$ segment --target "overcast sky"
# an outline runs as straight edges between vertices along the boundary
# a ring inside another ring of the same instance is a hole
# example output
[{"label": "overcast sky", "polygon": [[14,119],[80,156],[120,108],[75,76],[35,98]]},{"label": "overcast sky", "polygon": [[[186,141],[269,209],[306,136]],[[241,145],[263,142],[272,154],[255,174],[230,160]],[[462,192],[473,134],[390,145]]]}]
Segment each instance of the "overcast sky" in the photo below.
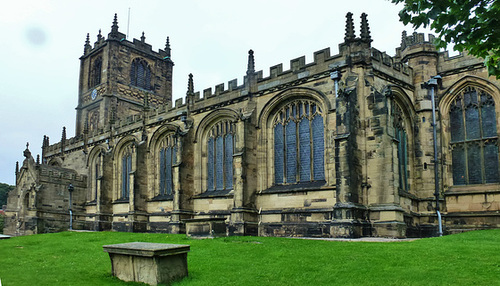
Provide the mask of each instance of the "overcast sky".
[{"label": "overcast sky", "polygon": [[404,27],[398,20],[398,8],[388,0],[352,0],[348,1],[318,0],[297,0],[207,1],[117,0],[113,1],[97,0],[76,1],[50,0],[17,0],[3,2],[0,12],[0,35],[2,39],[0,46],[0,182],[15,184],[15,161],[22,163],[27,141],[34,157],[40,153],[43,135],[49,136],[51,145],[60,142],[63,125],[67,128],[68,138],[74,136],[78,92],[79,58],[82,54],[86,35],[90,33],[91,43],[95,42],[99,29],[106,38],[109,33],[114,14],[118,14],[119,31],[129,34],[128,39],[138,38],[145,32],[146,41],[153,46],[153,50],[164,49],[166,38],[170,37],[174,65],[173,84],[173,100],[186,96],[188,74],[193,72],[195,89],[199,91],[216,85],[237,78],[240,86],[246,71],[248,49],[254,49],[256,70],[263,70],[264,76],[269,75],[269,67],[281,63],[284,70],[289,69],[289,60],[305,55],[307,63],[312,61],[314,51],[330,47],[332,56],[338,52],[338,44],[343,41],[345,30],[345,16],[348,11],[354,13],[355,29],[358,37],[361,12],[367,13],[374,47],[391,55],[400,44],[402,31],[414,32],[412,27]]}]

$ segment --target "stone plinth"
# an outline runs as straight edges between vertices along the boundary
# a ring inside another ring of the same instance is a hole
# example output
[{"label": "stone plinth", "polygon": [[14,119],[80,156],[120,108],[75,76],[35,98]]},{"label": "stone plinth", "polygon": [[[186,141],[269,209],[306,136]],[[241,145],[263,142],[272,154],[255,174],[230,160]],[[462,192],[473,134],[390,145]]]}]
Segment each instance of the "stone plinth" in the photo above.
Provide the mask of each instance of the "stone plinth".
[{"label": "stone plinth", "polygon": [[103,250],[109,253],[112,266],[112,275],[124,281],[131,281],[147,283],[151,285],[164,284],[169,284],[174,281],[179,280],[188,275],[187,254],[190,249],[189,245],[138,242],[133,242],[129,243],[107,245],[103,246]]}]

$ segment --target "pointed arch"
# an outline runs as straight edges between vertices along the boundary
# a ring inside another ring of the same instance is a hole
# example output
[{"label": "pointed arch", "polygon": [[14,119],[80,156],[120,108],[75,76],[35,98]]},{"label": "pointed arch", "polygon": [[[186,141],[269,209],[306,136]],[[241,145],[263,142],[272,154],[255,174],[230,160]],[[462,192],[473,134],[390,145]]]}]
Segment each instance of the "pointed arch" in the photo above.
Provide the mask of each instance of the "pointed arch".
[{"label": "pointed arch", "polygon": [[471,87],[477,87],[482,89],[486,92],[490,94],[493,98],[496,103],[500,102],[500,88],[492,82],[480,77],[469,75],[464,76],[449,87],[440,97],[438,105],[439,109],[442,114],[446,114],[450,111],[451,105],[454,99],[459,93],[462,90],[468,86]]},{"label": "pointed arch", "polygon": [[411,189],[414,167],[414,138],[418,135],[414,133],[419,129],[415,129],[417,119],[415,110],[411,100],[407,93],[402,89],[396,86],[391,86],[392,98],[393,98],[390,111],[391,113],[392,125],[394,134],[393,135],[396,152],[396,161],[395,170],[397,170],[397,177],[399,186],[399,190],[409,192]]},{"label": "pointed arch", "polygon": [[262,157],[261,159],[267,166],[262,174],[263,185],[268,188],[273,186],[288,185],[316,182],[323,182],[327,179],[325,155],[326,146],[326,126],[328,126],[328,112],[330,108],[329,102],[323,94],[310,88],[290,88],[274,96],[264,107],[258,119],[258,124],[261,128],[261,142],[266,142],[260,145]]},{"label": "pointed arch", "polygon": [[195,143],[200,140],[201,140],[204,135],[213,124],[215,124],[218,119],[225,118],[235,122],[240,118],[238,112],[228,108],[221,108],[216,110],[215,110],[210,113],[203,118],[200,122],[195,132]]},{"label": "pointed arch", "polygon": [[130,85],[138,87],[147,90],[151,90],[151,70],[150,66],[146,60],[142,58],[135,58],[132,62],[130,72]]},{"label": "pointed arch", "polygon": [[94,147],[89,153],[87,160],[87,166],[89,169],[89,192],[87,196],[87,201],[92,202],[96,202],[101,192],[101,188],[103,176],[104,156],[106,149],[103,145],[99,145]]},{"label": "pointed arch", "polygon": [[171,199],[174,191],[175,185],[179,180],[174,178],[179,175],[175,171],[175,166],[179,164],[181,156],[180,155],[181,141],[179,137],[180,131],[179,125],[168,124],[161,127],[153,134],[149,148],[153,164],[154,180],[154,188],[153,197],[160,200],[165,199]]},{"label": "pointed arch", "polygon": [[195,146],[198,155],[195,158],[195,176],[201,177],[200,192],[208,191],[212,193],[216,192],[228,192],[233,189],[234,175],[233,159],[235,142],[237,142],[236,127],[240,115],[235,111],[227,108],[221,108],[209,114],[201,120],[195,133],[195,143],[199,143]]},{"label": "pointed arch", "polygon": [[449,186],[473,185],[496,183],[500,183],[499,162],[498,116],[500,101],[500,93],[498,88],[489,81],[473,76],[465,76],[447,89],[439,103],[441,115],[443,150],[451,160],[451,165],[448,165],[445,172]]},{"label": "pointed arch", "polygon": [[315,100],[324,111],[331,110],[331,105],[325,94],[318,91],[310,88],[298,87],[289,88],[279,93],[266,103],[261,112],[257,121],[258,128],[265,126],[267,121],[271,114],[279,105],[288,100],[292,100],[296,98],[309,98]]},{"label": "pointed arch", "polygon": [[115,147],[113,157],[115,169],[115,186],[114,199],[120,201],[128,201],[131,195],[134,191],[134,179],[137,161],[137,147],[139,140],[134,136],[130,135],[121,139]]}]

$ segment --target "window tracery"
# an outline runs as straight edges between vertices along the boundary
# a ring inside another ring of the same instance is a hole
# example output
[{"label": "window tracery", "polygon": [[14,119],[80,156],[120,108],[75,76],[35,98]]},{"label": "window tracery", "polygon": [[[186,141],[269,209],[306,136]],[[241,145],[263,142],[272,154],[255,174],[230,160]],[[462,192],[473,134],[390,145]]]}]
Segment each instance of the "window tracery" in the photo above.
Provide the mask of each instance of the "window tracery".
[{"label": "window tracery", "polygon": [[160,143],[159,152],[159,189],[158,196],[167,196],[172,195],[173,191],[173,167],[176,163],[177,153],[177,141],[174,135],[171,134],[164,137]]},{"label": "window tracery", "polygon": [[234,142],[235,125],[229,120],[222,120],[213,126],[208,133],[207,146],[207,191],[231,190],[233,187],[233,164]]},{"label": "window tracery", "polygon": [[274,143],[274,181],[275,185],[292,184],[303,182],[316,181],[325,179],[324,165],[324,127],[322,111],[320,107],[314,102],[310,100],[297,100],[287,104],[280,109],[276,114],[273,121]]},{"label": "window tracery", "polygon": [[462,185],[492,183],[499,182],[498,163],[498,145],[497,126],[495,107],[495,103],[492,96],[482,90],[471,87],[467,87],[452,103],[449,114],[450,119],[452,159],[453,181],[454,185]]}]

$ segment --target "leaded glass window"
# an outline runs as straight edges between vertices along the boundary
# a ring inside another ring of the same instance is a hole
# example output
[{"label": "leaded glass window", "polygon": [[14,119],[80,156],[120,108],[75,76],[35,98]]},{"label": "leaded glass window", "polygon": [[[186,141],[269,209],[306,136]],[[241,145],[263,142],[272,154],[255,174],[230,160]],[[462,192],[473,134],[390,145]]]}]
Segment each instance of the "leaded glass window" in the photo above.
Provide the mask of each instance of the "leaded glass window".
[{"label": "leaded glass window", "polygon": [[395,136],[397,147],[397,159],[399,188],[402,190],[409,191],[409,165],[408,142],[408,136],[407,129],[403,113],[399,105],[393,105],[393,119]]},{"label": "leaded glass window", "polygon": [[121,191],[121,195],[120,199],[128,199],[129,197],[131,187],[130,185],[131,183],[130,178],[132,171],[132,148],[131,146],[127,148],[126,149],[121,158],[121,184],[122,182]]},{"label": "leaded glass window", "polygon": [[91,197],[91,201],[95,201],[97,199],[99,187],[100,186],[99,182],[101,179],[102,173],[101,175],[102,159],[102,153],[99,153],[95,158],[93,162],[93,182]]},{"label": "leaded glass window", "polygon": [[148,90],[152,89],[151,88],[151,72],[149,66],[145,60],[139,59],[135,59],[132,63],[131,67],[130,76],[130,84],[137,87]]},{"label": "leaded glass window", "polygon": [[495,103],[492,96],[482,90],[471,87],[467,87],[452,103],[449,114],[450,118],[450,122],[452,159],[453,181],[454,185],[466,185],[473,184],[494,183],[499,182],[498,161],[498,141],[496,123]]},{"label": "leaded glass window", "polygon": [[212,191],[231,190],[233,187],[233,164],[234,128],[233,123],[227,120],[219,122],[213,126],[209,132],[207,142],[207,190]]},{"label": "leaded glass window", "polygon": [[173,167],[176,163],[177,151],[176,139],[173,135],[169,135],[164,138],[160,143],[159,156],[159,191],[158,196],[165,196],[172,195],[173,187]]},{"label": "leaded glass window", "polygon": [[282,107],[276,114],[273,121],[274,141],[274,183],[277,185],[324,180],[325,179],[324,166],[324,127],[322,111],[320,107],[312,101],[308,100],[296,100]]}]

